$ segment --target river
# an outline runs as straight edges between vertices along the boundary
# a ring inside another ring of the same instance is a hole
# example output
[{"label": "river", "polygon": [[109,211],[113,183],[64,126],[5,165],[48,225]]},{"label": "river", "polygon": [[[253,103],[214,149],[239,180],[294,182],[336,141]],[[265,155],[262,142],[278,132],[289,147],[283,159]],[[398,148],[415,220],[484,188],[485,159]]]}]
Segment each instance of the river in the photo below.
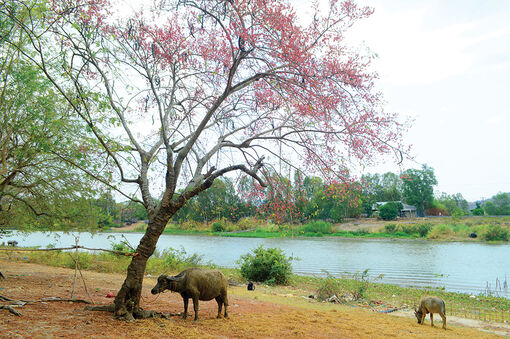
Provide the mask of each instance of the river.
[{"label": "river", "polygon": [[[447,291],[463,292],[478,295],[486,292],[488,285],[494,295],[497,278],[502,288],[508,280],[507,275],[510,271],[510,244],[490,244],[475,242],[435,242],[422,240],[358,239],[329,237],[313,238],[235,238],[208,236],[168,235],[164,234],[160,238],[157,248],[161,250],[171,247],[179,250],[182,246],[188,254],[196,253],[203,256],[205,262],[210,262],[223,267],[237,267],[236,262],[242,254],[250,252],[261,244],[265,247],[279,247],[287,254],[300,259],[292,262],[294,274],[324,276],[324,270],[335,276],[349,275],[368,269],[370,277],[374,278],[382,274],[382,278],[376,281],[408,287],[431,288],[443,288]],[[87,233],[40,232],[24,233],[13,232],[1,241],[18,240],[20,246],[40,246],[44,248],[49,244],[59,247],[74,246],[74,236],[79,236],[79,245],[87,247],[110,249],[111,243],[123,241],[122,234],[135,248],[143,234],[137,233],[98,233],[94,235]],[[497,291],[499,296],[510,298],[510,290],[503,288]]]}]

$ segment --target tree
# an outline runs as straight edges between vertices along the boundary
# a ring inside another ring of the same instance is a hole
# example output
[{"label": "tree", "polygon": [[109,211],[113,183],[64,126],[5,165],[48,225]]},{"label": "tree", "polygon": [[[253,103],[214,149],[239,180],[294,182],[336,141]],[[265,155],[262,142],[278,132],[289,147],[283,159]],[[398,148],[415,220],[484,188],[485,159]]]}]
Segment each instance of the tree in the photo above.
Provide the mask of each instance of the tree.
[{"label": "tree", "polygon": [[388,172],[382,175],[376,174],[366,174],[361,177],[362,187],[362,205],[365,212],[369,217],[373,212],[373,207],[376,202],[384,202],[399,201],[402,199],[401,188],[401,181],[398,175]]},{"label": "tree", "polygon": [[433,188],[437,183],[433,169],[424,164],[421,170],[413,169],[408,169],[401,174],[402,184],[403,196],[406,203],[416,206],[418,216],[424,216],[424,212],[427,206],[431,204],[434,198],[433,193]]},{"label": "tree", "polygon": [[46,227],[83,226],[98,226],[91,221],[97,217],[99,212],[87,199],[92,197],[97,185],[90,184],[83,172],[60,160],[60,156],[66,156],[83,164],[83,169],[94,163],[82,152],[90,146],[89,138],[81,121],[77,120],[68,113],[70,107],[56,93],[51,83],[36,66],[31,64],[19,49],[25,47],[29,42],[26,34],[7,16],[0,17],[0,216],[0,226],[14,225],[18,227],[42,225]]},{"label": "tree", "polygon": [[494,196],[488,201],[483,204],[483,208],[486,214],[491,215],[510,215],[510,196],[508,193],[500,192]]},{"label": "tree", "polygon": [[456,216],[461,216],[469,213],[469,206],[467,201],[463,197],[460,193],[453,195],[449,195],[443,192],[440,197],[436,201],[446,209],[447,215]]},{"label": "tree", "polygon": [[[350,1],[342,3],[332,2],[325,14],[316,9],[309,26],[300,26],[292,8],[287,1],[265,0],[156,1],[153,8],[136,13],[130,18],[116,17],[107,11],[112,7],[106,0],[51,1],[47,6],[32,0],[16,1],[16,10],[0,7],[2,15],[8,15],[31,39],[33,51],[25,53],[43,72],[96,139],[100,152],[97,156],[114,175],[110,178],[95,172],[88,172],[91,176],[147,209],[148,227],[129,266],[126,278],[114,301],[116,317],[126,319],[148,316],[139,306],[145,268],[168,221],[189,200],[212,186],[216,178],[235,172],[250,176],[261,187],[268,186],[267,171],[282,163],[291,168],[304,168],[308,173],[342,181],[350,176],[346,164],[351,161],[369,162],[375,155],[400,150],[402,126],[395,115],[384,113],[381,104],[381,95],[374,90],[375,74],[369,69],[372,56],[360,54],[345,44],[344,34],[351,25],[372,13],[370,8],[360,8]],[[130,185],[138,187],[135,195],[123,188]],[[68,163],[79,166],[76,162],[67,158]]]}]

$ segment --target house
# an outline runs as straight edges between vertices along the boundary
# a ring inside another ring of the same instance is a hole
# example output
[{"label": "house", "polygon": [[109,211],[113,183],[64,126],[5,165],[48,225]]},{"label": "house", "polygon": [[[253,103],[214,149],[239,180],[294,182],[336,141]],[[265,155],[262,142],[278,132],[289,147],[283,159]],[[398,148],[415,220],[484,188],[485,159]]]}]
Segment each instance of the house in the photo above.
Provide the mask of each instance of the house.
[{"label": "house", "polygon": [[[417,209],[415,206],[409,205],[400,201],[392,201],[391,202],[395,203],[399,203],[403,206],[402,207],[399,213],[399,217],[416,217],[417,215]],[[387,201],[383,202],[377,202],[373,205],[372,209],[374,212],[378,211],[379,207],[386,204],[390,202],[390,201]]]}]

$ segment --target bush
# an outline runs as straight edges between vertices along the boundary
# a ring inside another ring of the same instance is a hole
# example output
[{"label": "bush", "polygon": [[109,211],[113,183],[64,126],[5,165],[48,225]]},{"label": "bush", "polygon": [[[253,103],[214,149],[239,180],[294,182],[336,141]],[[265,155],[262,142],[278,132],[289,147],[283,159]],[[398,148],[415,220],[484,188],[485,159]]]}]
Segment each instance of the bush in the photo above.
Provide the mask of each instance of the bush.
[{"label": "bush", "polygon": [[320,279],[319,284],[317,291],[317,298],[320,302],[326,300],[334,295],[340,298],[341,294],[341,285],[338,279],[333,276],[327,272],[326,278]]},{"label": "bush", "polygon": [[185,249],[181,245],[181,249],[175,249],[171,247],[166,250],[161,254],[169,268],[174,269],[179,269],[187,267],[198,266],[202,265],[203,256],[196,253],[191,254],[193,255],[188,255]]},{"label": "bush", "polygon": [[314,233],[331,234],[332,232],[332,224],[324,221],[312,221],[301,227],[301,231],[304,233]]},{"label": "bush", "polygon": [[401,208],[401,203],[389,202],[379,208],[379,215],[381,219],[386,220],[395,220],[397,217],[399,213]]},{"label": "bush", "polygon": [[242,255],[238,261],[241,265],[240,270],[242,276],[248,280],[260,282],[264,282],[268,284],[287,284],[292,272],[292,267],[290,262],[295,258],[291,257],[287,257],[280,248],[272,248],[264,249],[261,244],[259,247],[253,250],[253,253],[249,253]]},{"label": "bush", "polygon": [[396,224],[388,224],[384,226],[385,233],[389,233],[390,234],[395,232],[396,228]]},{"label": "bush", "polygon": [[509,234],[508,229],[504,228],[499,225],[491,225],[486,228],[485,232],[482,233],[482,238],[487,241],[508,241],[509,239]]},{"label": "bush", "polygon": [[222,223],[218,222],[214,222],[212,226],[212,231],[215,232],[222,232],[226,229],[225,228]]},{"label": "bush", "polygon": [[447,225],[443,224],[441,224],[433,227],[431,231],[429,232],[428,237],[428,238],[433,239],[448,238],[452,238],[455,234],[455,233],[452,228]]},{"label": "bush", "polygon": [[476,208],[471,211],[472,215],[477,216],[483,216],[484,214],[484,210],[481,208]]}]

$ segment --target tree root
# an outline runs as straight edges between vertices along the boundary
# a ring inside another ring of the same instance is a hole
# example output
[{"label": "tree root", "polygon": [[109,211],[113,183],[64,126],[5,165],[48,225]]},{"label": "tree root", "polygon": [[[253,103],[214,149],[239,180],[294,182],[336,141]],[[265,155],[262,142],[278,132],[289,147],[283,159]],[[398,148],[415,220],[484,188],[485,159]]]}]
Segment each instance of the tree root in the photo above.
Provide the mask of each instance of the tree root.
[{"label": "tree root", "polygon": [[[132,313],[130,312],[126,312],[121,315],[114,315],[115,319],[126,321],[133,321],[137,319],[160,318],[169,319],[173,316],[180,315],[177,313],[164,313],[156,311],[149,311],[139,308]],[[114,303],[109,305],[87,306],[83,310],[90,311],[103,311],[108,312],[115,313],[115,307]]]},{"label": "tree root", "polygon": [[6,309],[10,312],[17,316],[21,316],[23,314],[12,307],[13,306],[7,305],[2,305],[1,304],[0,309]]}]

